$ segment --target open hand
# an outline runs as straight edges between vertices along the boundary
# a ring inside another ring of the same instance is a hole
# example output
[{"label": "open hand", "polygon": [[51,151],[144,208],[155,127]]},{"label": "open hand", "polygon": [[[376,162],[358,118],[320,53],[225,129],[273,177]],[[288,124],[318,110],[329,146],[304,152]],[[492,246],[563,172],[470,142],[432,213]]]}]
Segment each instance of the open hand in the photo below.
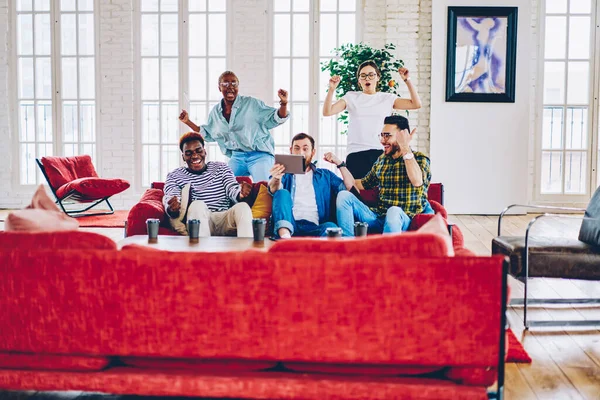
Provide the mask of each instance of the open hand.
[{"label": "open hand", "polygon": [[398,70],[400,76],[403,81],[405,81],[410,77],[409,75],[409,71],[407,68],[401,67]]},{"label": "open hand", "polygon": [[280,164],[274,164],[270,171],[271,177],[280,181],[285,172],[285,166]]},{"label": "open hand", "polygon": [[329,89],[333,91],[334,90],[337,88],[341,80],[340,76],[336,75],[334,76],[333,76],[329,79],[329,83],[328,85]]},{"label": "open hand", "polygon": [[286,103],[288,102],[288,93],[286,90],[280,89],[278,91],[278,97],[279,97],[281,102]]},{"label": "open hand", "polygon": [[240,193],[239,195],[240,199],[247,197],[251,192],[252,188],[252,184],[245,182],[241,182],[240,185]]},{"label": "open hand", "polygon": [[399,146],[402,150],[406,151],[410,150],[410,142],[415,134],[416,132],[416,128],[415,128],[409,133],[408,129],[404,129],[400,131],[400,132],[397,136],[397,141]]},{"label": "open hand", "polygon": [[180,211],[181,205],[177,196],[173,196],[168,202],[168,207],[167,211],[172,215],[178,214]]},{"label": "open hand", "polygon": [[324,160],[337,166],[338,165],[342,162],[341,161],[335,154],[331,152],[328,152],[324,154]]},{"label": "open hand", "polygon": [[187,111],[186,110],[182,110],[181,114],[179,116],[179,120],[185,124],[187,124],[189,121],[189,116]]}]

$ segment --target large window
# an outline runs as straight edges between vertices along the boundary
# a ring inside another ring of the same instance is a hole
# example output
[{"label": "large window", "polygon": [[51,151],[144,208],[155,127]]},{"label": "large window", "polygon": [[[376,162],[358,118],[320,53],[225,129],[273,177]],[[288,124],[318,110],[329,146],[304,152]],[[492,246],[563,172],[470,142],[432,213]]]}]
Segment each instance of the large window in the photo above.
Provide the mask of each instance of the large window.
[{"label": "large window", "polygon": [[599,157],[597,117],[598,110],[593,108],[593,99],[598,96],[598,82],[593,81],[599,67],[594,61],[598,47],[595,41],[597,27],[596,5],[589,0],[545,0],[544,5],[544,23],[545,27],[543,65],[543,109],[541,129],[541,143],[538,180],[540,200],[571,202],[585,201],[599,183],[600,176],[597,172]]},{"label": "large window", "polygon": [[[178,118],[181,108],[188,109],[191,120],[199,124],[206,122],[209,110],[220,100],[217,81],[219,76],[226,68],[227,35],[226,10],[226,1],[189,0],[185,1],[167,0],[140,0],[140,32],[141,105],[142,185],[149,186],[151,182],[164,180],[168,172],[180,165],[181,159],[178,144],[179,135],[189,129],[179,122]],[[216,145],[208,144],[209,159],[220,159],[224,157]]]},{"label": "large window", "polygon": [[88,154],[95,158],[96,129],[95,84],[95,28],[93,0],[63,0],[59,1],[41,0],[19,0],[15,2],[16,50],[16,63],[18,118],[19,176],[20,184],[35,184],[44,180],[35,165],[35,158],[52,155],[65,155]]},{"label": "large window", "polygon": [[340,133],[341,129],[336,116],[322,117],[322,107],[329,78],[328,74],[320,72],[320,62],[330,60],[334,55],[332,50],[342,44],[357,42],[356,21],[356,0],[323,0],[319,1],[301,0],[273,0],[273,98],[275,107],[279,107],[277,93],[278,88],[288,89],[290,94],[288,108],[292,115],[290,121],[274,130],[276,152],[288,153],[291,139],[296,134],[302,132],[309,133],[316,139],[318,148],[317,159],[320,167],[335,168],[329,164],[321,161],[324,152],[333,151],[344,160],[346,155],[346,136]]}]

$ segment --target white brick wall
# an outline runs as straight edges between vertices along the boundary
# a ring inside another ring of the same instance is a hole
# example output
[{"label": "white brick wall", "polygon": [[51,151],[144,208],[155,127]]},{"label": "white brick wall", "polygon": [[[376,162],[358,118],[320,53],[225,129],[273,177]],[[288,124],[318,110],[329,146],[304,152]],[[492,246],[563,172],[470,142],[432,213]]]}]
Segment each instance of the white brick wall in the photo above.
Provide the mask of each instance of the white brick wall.
[{"label": "white brick wall", "polygon": [[[134,42],[134,0],[109,0],[100,2],[99,19],[100,43],[98,80],[100,84],[99,102],[100,112],[98,136],[99,175],[106,177],[119,177],[129,180],[133,188],[113,199],[116,208],[128,208],[141,197],[140,183],[136,181],[136,171],[139,162],[135,152],[137,136],[135,116],[137,111]],[[397,47],[397,57],[403,60],[409,69],[423,104],[420,110],[410,112],[411,125],[419,128],[415,144],[417,149],[429,153],[430,122],[431,38],[431,0],[362,0],[363,41],[373,46],[381,47],[386,43],[394,43]],[[228,48],[229,52],[228,68],[238,72],[245,93],[268,101],[271,97],[270,54],[270,0],[231,0]],[[9,36],[8,0],[0,0],[0,140],[0,208],[11,208],[26,205],[33,191],[12,184],[17,172],[13,157],[14,132],[10,132],[9,121],[14,117],[9,106],[8,93],[9,74],[8,65],[9,55],[12,50],[12,41]],[[533,92],[536,84],[536,54],[532,54],[531,80]],[[530,147],[530,173],[533,173],[533,138]],[[535,130],[535,117],[531,117],[531,138]],[[534,11],[530,21],[535,32],[536,16]],[[532,0],[532,10],[537,10],[538,0]],[[405,98],[409,94],[404,87],[402,94]],[[533,177],[528,187],[533,188]],[[437,75],[446,71],[435,71]]]}]

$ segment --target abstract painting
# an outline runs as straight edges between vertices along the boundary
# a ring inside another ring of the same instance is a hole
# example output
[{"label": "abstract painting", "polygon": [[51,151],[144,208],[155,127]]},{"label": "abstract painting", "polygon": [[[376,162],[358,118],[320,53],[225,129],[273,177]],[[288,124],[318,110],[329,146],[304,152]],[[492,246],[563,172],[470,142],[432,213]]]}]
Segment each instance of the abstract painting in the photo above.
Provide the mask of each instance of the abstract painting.
[{"label": "abstract painting", "polygon": [[447,57],[446,80],[446,101],[475,102],[514,102],[516,58],[517,7],[448,7],[448,18]]}]

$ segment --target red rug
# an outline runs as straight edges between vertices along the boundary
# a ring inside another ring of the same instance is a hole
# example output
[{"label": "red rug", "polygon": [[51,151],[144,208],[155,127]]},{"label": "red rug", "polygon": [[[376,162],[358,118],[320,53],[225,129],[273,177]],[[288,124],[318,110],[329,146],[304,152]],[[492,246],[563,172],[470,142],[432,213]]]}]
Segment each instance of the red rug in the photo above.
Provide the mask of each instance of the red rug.
[{"label": "red rug", "polygon": [[79,223],[80,227],[94,227],[117,228],[123,228],[129,211],[125,210],[121,210],[119,211],[115,211],[114,214],[105,215],[87,216],[78,217],[77,220]]},{"label": "red rug", "polygon": [[507,333],[508,345],[508,352],[506,356],[506,362],[519,363],[531,363],[532,359],[525,350],[523,346],[519,341],[512,330],[508,329]]}]

